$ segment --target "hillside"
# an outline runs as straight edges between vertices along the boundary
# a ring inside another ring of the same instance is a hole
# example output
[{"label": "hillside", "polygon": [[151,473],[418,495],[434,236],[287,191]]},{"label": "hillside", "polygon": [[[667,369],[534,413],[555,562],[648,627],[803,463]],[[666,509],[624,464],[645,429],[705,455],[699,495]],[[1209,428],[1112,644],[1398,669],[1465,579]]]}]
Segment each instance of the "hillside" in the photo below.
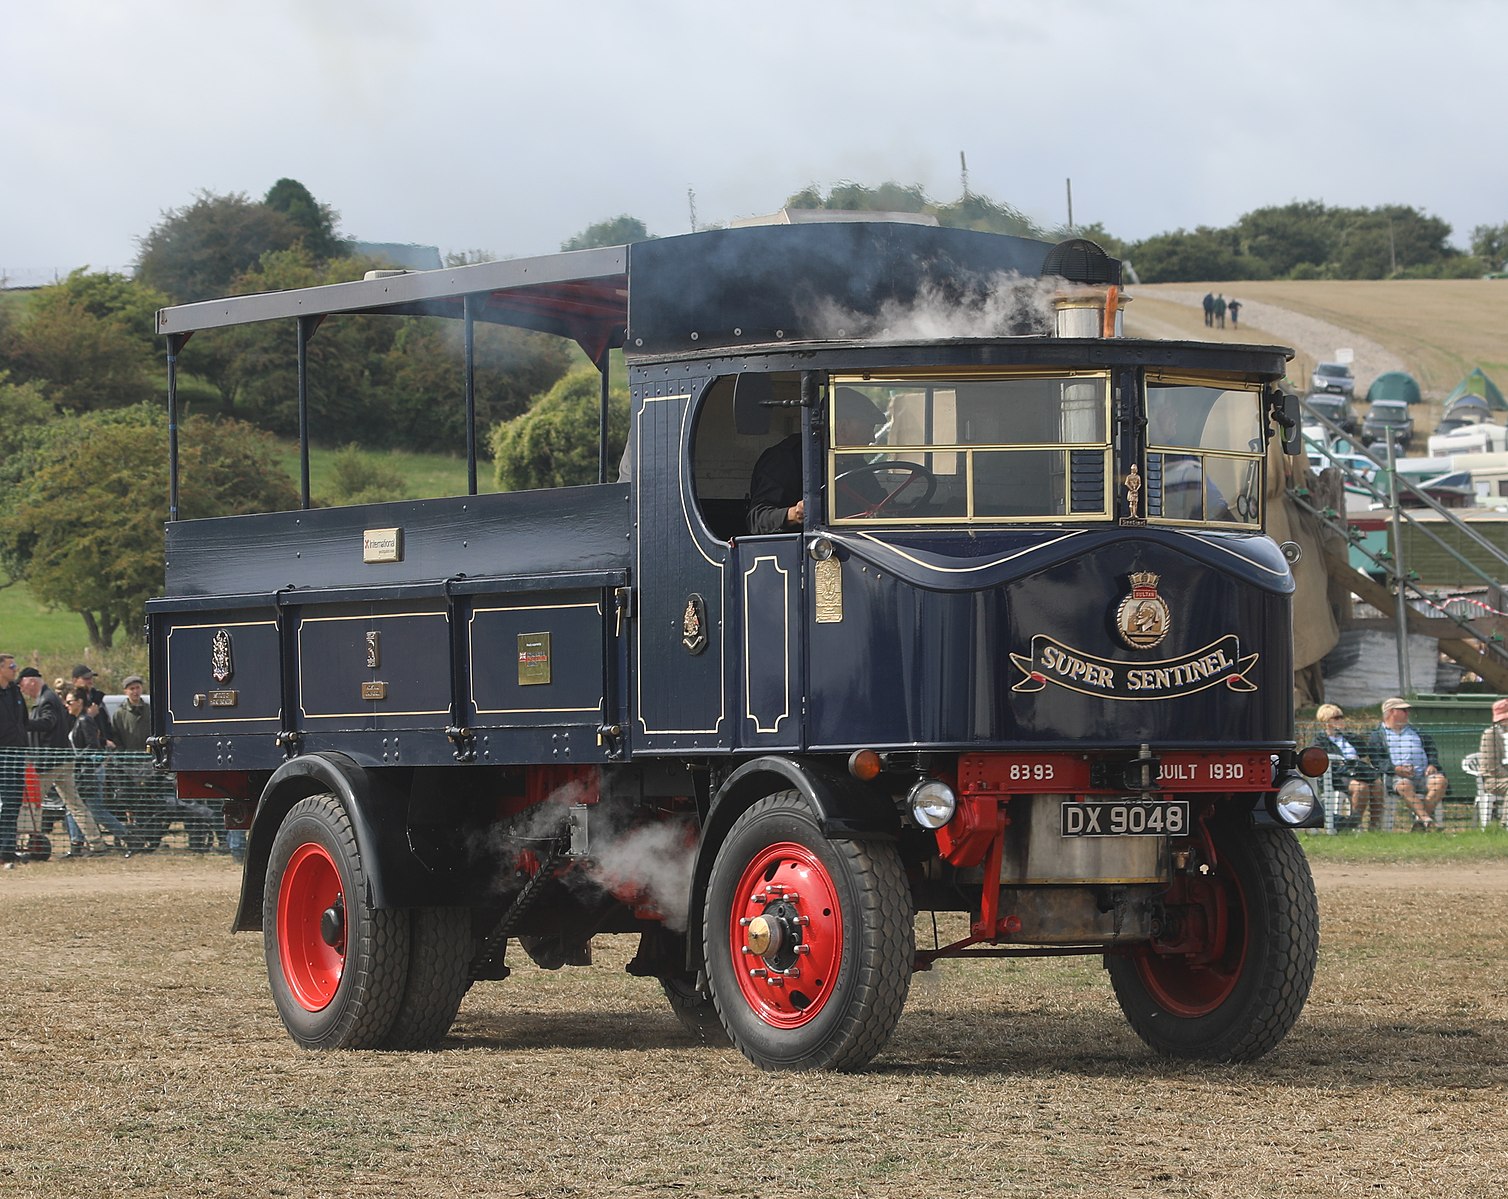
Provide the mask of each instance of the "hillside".
[{"label": "hillside", "polygon": [[[1427,400],[1440,401],[1474,366],[1480,366],[1502,387],[1508,378],[1508,280],[1401,280],[1397,281],[1294,281],[1191,283],[1138,286],[1127,289],[1134,302],[1127,308],[1127,334],[1143,336],[1209,339],[1287,345],[1297,351],[1289,374],[1296,387],[1305,391],[1314,362],[1332,357],[1337,346],[1355,349],[1359,397],[1377,374],[1389,369],[1405,369],[1418,380]],[[1244,303],[1240,331],[1205,329],[1200,301],[1207,290],[1238,298]]]}]

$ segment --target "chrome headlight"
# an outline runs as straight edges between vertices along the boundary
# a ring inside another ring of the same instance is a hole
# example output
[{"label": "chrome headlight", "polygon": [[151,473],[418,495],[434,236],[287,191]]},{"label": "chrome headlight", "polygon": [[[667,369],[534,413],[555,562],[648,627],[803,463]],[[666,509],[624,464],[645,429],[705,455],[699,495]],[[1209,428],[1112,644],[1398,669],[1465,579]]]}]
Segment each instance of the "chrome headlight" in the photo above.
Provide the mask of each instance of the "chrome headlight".
[{"label": "chrome headlight", "polygon": [[1302,825],[1313,816],[1319,801],[1312,783],[1306,778],[1296,775],[1287,777],[1271,800],[1270,809],[1280,822],[1292,826]]},{"label": "chrome headlight", "polygon": [[947,784],[935,779],[925,779],[918,782],[911,790],[908,801],[913,817],[920,826],[934,830],[946,824],[955,814],[957,800],[954,791]]}]

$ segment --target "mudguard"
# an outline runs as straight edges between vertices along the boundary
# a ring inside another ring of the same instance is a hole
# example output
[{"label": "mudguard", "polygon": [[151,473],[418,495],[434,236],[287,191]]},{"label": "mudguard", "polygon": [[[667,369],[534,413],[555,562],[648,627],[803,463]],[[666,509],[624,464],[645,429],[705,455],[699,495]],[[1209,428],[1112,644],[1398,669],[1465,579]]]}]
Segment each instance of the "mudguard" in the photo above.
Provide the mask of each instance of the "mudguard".
[{"label": "mudguard", "polygon": [[395,901],[404,875],[423,868],[413,859],[404,836],[406,797],[397,794],[375,774],[345,755],[333,751],[302,755],[284,763],[272,774],[260,796],[249,834],[241,893],[231,931],[256,931],[262,929],[263,894],[271,847],[285,815],[300,800],[312,795],[329,793],[339,797],[349,814],[368,879],[367,903],[374,908],[406,906]]}]

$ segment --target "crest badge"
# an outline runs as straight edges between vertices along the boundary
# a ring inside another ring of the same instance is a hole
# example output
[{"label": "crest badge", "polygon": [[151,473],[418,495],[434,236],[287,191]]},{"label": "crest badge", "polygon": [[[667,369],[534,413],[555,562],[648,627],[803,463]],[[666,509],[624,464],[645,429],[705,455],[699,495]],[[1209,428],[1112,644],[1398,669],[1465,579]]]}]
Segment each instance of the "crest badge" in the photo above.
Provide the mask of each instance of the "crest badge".
[{"label": "crest badge", "polygon": [[700,654],[708,645],[706,608],[704,598],[699,594],[693,592],[688,598],[682,617],[682,645],[692,655]]},{"label": "crest badge", "polygon": [[224,684],[232,678],[234,670],[231,635],[227,629],[221,628],[213,634],[211,646],[211,675],[217,683]]},{"label": "crest badge", "polygon": [[1135,649],[1149,649],[1162,642],[1171,628],[1171,610],[1157,592],[1159,576],[1151,572],[1135,572],[1130,575],[1131,591],[1121,602],[1116,613],[1116,628],[1125,643]]}]

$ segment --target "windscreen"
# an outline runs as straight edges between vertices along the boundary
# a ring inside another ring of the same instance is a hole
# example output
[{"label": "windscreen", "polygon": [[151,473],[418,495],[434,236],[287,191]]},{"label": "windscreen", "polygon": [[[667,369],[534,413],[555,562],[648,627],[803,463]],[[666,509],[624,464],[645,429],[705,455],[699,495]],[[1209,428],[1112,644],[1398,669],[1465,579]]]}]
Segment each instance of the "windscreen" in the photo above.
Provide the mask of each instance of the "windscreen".
[{"label": "windscreen", "polygon": [[1168,381],[1149,377],[1146,388],[1147,436],[1146,468],[1147,517],[1160,522],[1225,524],[1256,527],[1260,525],[1264,444],[1260,390],[1253,388],[1234,388]]},{"label": "windscreen", "polygon": [[1109,378],[1104,374],[1060,374],[999,377],[894,377],[835,380],[829,398],[828,519],[835,523],[981,523],[1110,518]]}]

